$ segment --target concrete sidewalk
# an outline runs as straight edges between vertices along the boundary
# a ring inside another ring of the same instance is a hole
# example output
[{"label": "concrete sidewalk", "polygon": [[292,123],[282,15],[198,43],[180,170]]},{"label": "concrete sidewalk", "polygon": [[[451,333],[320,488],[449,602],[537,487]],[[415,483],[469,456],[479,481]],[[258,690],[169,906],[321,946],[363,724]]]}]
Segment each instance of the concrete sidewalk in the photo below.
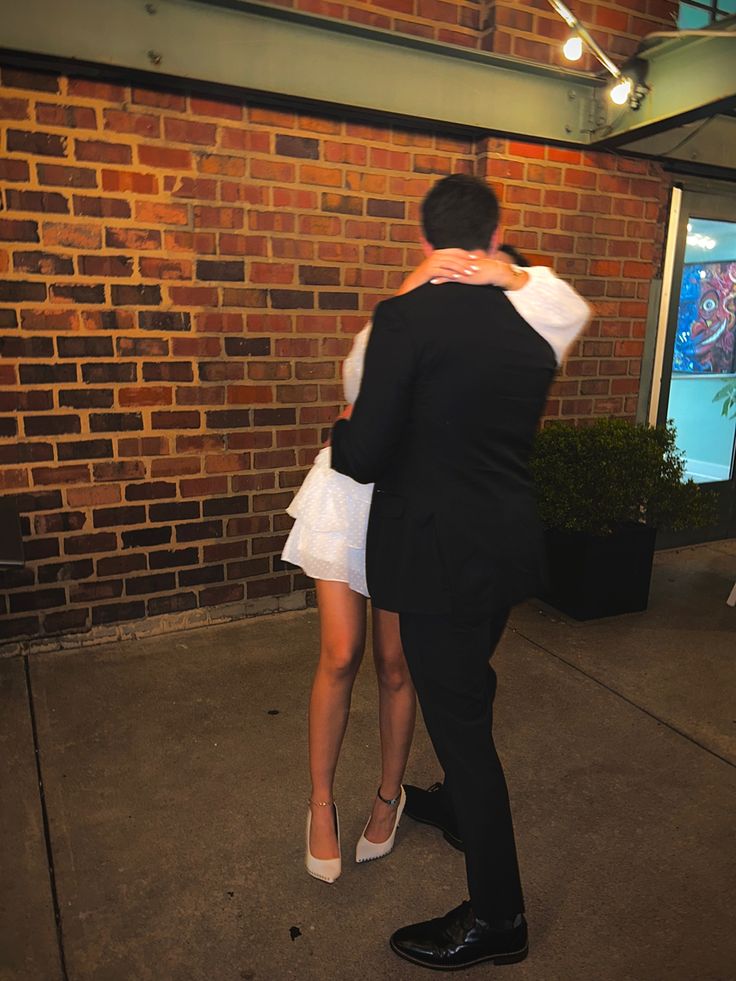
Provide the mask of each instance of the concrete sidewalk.
[{"label": "concrete sidewalk", "polygon": [[[350,858],[379,779],[375,686],[369,657],[358,681],[336,789],[342,824],[344,873],[333,887],[309,878],[302,867],[307,788],[306,703],[317,649],[317,615],[307,611],[78,651],[0,660],[0,776],[3,783],[0,849],[0,981],[350,981],[427,978],[427,972],[396,959],[386,940],[396,926],[443,912],[464,898],[464,860],[432,829],[403,820],[393,855],[360,868]],[[736,610],[724,604],[736,576],[736,541],[658,554],[649,612],[577,625],[531,603],[517,609],[498,653],[497,737],[511,789],[527,898],[532,953],[526,962],[498,972],[519,981],[732,981],[736,977],[734,816],[736,812]],[[439,774],[420,722],[406,778],[427,786]],[[489,977],[494,969],[479,967],[456,976]]]}]

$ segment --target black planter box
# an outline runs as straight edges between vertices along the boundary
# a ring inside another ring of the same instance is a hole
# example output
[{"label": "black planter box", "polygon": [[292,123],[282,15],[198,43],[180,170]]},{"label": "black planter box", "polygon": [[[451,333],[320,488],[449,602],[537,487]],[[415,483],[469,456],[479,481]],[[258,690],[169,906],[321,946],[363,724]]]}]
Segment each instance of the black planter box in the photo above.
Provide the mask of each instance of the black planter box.
[{"label": "black planter box", "polygon": [[608,536],[595,536],[584,533],[547,529],[546,536],[549,570],[549,588],[541,598],[559,610],[578,620],[585,620],[645,610],[648,603],[656,530],[645,525],[631,524]]}]

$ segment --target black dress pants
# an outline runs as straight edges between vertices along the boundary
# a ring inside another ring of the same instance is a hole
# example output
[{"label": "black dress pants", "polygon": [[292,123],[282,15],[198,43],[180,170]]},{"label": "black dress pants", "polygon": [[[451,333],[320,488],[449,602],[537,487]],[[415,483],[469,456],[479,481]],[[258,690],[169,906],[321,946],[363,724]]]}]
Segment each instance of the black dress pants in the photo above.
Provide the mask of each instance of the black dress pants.
[{"label": "black dress pants", "polygon": [[483,919],[512,918],[524,908],[508,793],[503,771],[492,737],[493,702],[496,689],[496,675],[488,663],[508,621],[509,609],[501,612],[475,626],[458,625],[447,615],[400,613],[402,643],[428,731],[438,758],[444,770],[465,849],[469,894],[475,915]]}]

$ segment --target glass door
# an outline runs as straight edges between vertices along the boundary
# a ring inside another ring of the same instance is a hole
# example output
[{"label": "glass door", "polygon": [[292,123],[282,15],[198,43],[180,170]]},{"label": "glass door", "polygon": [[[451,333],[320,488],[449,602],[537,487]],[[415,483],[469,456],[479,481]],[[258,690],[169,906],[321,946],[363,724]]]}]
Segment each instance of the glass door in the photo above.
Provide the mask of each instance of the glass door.
[{"label": "glass door", "polygon": [[663,281],[661,342],[659,346],[660,378],[659,392],[654,391],[650,421],[662,424],[668,419],[675,422],[678,443],[686,462],[686,475],[699,483],[709,485],[718,500],[719,518],[717,527],[689,536],[691,540],[736,536],[736,187],[733,195],[674,190]]}]

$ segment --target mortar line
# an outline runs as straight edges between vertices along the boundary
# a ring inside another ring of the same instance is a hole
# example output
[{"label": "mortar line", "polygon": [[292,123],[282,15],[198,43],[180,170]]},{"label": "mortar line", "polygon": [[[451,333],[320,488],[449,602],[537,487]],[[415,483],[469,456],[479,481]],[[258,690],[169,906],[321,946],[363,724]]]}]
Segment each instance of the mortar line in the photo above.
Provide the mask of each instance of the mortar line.
[{"label": "mortar line", "polygon": [[44,788],[34,700],[28,655],[23,657],[35,759],[43,826],[49,879],[55,922],[58,950],[62,977],[62,981],[69,981],[65,955],[61,914],[58,897],[49,819]]},{"label": "mortar line", "polygon": [[642,713],[717,759],[736,769],[736,763],[712,749],[675,725],[659,717],[651,711],[630,698],[559,654],[529,637],[518,628],[510,627],[510,629],[538,649],[551,656]]}]

